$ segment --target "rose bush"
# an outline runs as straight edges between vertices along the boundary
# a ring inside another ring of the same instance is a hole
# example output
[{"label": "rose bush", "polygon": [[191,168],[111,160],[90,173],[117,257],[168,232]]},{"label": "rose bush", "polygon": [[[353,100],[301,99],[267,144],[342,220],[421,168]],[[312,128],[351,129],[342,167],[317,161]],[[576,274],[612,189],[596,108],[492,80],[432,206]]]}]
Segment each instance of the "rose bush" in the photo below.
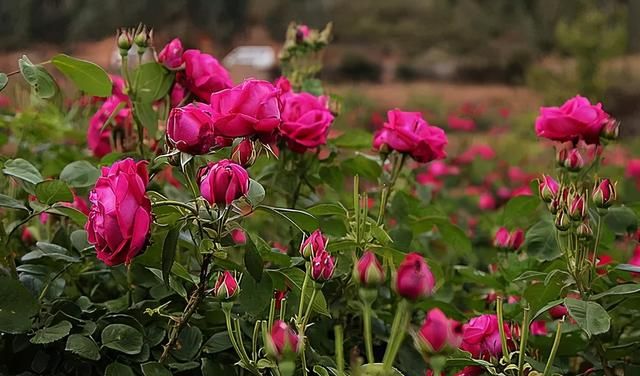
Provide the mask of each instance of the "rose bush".
[{"label": "rose bush", "polygon": [[[179,39],[154,47],[147,27],[118,30],[117,45],[121,55],[120,79],[89,62],[64,55],[55,55],[47,65],[20,58],[20,72],[31,90],[34,104],[9,110],[0,117],[2,151],[0,189],[0,374],[17,375],[300,375],[465,375],[636,374],[640,366],[634,355],[640,347],[637,299],[640,271],[638,165],[623,145],[615,144],[621,126],[605,108],[579,96],[558,107],[545,107],[527,122],[527,134],[551,140],[527,144],[520,133],[507,131],[511,112],[467,104],[447,112],[390,110],[385,121],[379,113],[372,114],[373,134],[352,109],[344,109],[317,78],[332,27],[320,31],[292,23],[280,56],[285,76],[273,82],[249,79],[235,86],[216,58],[193,49],[184,51]],[[84,94],[78,101],[65,101],[49,69],[57,69]],[[130,65],[129,48],[144,52],[153,47],[160,51],[154,61]],[[446,131],[429,123],[447,125]]]}]

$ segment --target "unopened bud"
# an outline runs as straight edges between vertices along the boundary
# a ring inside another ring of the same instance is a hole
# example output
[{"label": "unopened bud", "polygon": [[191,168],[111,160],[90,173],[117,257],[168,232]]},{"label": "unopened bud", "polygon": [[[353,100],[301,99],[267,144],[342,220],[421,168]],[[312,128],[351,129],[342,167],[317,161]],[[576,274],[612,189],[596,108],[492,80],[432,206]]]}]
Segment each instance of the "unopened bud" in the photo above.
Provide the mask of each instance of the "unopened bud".
[{"label": "unopened bud", "polygon": [[616,184],[611,182],[609,179],[603,179],[596,183],[592,193],[592,200],[596,207],[603,209],[610,207],[617,198]]},{"label": "unopened bud", "polygon": [[255,146],[252,140],[248,138],[245,138],[239,143],[234,147],[231,153],[231,159],[238,164],[246,168],[252,165],[255,161],[256,157],[256,153]]},{"label": "unopened bud", "polygon": [[126,56],[132,45],[133,41],[132,32],[125,28],[121,28],[117,30],[117,44],[121,56]]},{"label": "unopened bud", "polygon": [[601,132],[601,137],[606,140],[615,140],[619,137],[619,132],[620,122],[614,118],[610,118],[605,124]]},{"label": "unopened bud", "polygon": [[564,162],[564,167],[570,171],[575,172],[580,171],[584,165],[584,161],[582,156],[578,149],[571,149],[568,153],[566,158]]},{"label": "unopened bud", "polygon": [[590,240],[593,236],[593,232],[591,228],[587,222],[583,222],[577,227],[576,232],[580,240]]},{"label": "unopened bud", "polygon": [[569,229],[570,225],[570,221],[563,209],[556,214],[555,223],[556,228],[560,231],[566,231]]}]

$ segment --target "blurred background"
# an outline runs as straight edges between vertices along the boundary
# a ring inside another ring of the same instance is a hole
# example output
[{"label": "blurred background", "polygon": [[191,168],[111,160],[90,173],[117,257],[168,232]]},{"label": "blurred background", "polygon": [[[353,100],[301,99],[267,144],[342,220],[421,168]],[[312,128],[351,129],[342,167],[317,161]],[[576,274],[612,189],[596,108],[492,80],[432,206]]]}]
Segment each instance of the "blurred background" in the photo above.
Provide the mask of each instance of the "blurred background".
[{"label": "blurred background", "polygon": [[114,37],[117,27],[146,23],[154,28],[156,50],[176,35],[188,46],[212,53],[230,69],[236,83],[244,77],[272,78],[277,76],[277,55],[290,20],[320,28],[330,21],[334,23],[334,40],[325,55],[323,77],[331,93],[342,97],[345,106],[380,109],[395,106],[449,113],[464,105],[491,107],[515,113],[536,111],[541,104],[559,104],[578,93],[604,103],[606,109],[622,120],[627,134],[640,126],[640,0],[393,0],[66,0],[2,0],[0,7],[0,71],[8,72],[16,69],[16,59],[26,53],[35,63],[61,51],[91,60],[116,72]]}]

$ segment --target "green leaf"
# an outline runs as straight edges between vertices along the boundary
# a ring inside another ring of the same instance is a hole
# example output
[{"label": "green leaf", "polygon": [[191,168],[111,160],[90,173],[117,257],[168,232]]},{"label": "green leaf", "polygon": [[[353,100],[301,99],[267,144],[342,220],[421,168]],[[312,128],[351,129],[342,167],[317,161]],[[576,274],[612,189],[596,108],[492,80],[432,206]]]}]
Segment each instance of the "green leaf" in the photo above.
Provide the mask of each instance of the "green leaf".
[{"label": "green leaf", "polygon": [[68,186],[63,181],[57,180],[47,180],[41,182],[36,185],[35,190],[36,196],[40,202],[49,205],[59,202],[73,202],[74,198],[72,193]]},{"label": "green leaf", "polygon": [[203,348],[203,351],[207,353],[218,353],[226,350],[231,348],[232,346],[231,340],[229,336],[227,331],[223,331],[214,334],[208,339]]},{"label": "green leaf", "polygon": [[34,90],[39,97],[45,99],[53,97],[58,91],[58,86],[53,78],[43,66],[32,64],[24,54],[23,57],[18,60],[19,68],[22,75],[25,80]]},{"label": "green leaf", "polygon": [[43,328],[36,331],[35,335],[30,340],[31,343],[38,344],[45,344],[57,341],[67,336],[70,332],[72,325],[69,321],[64,320],[52,326]]},{"label": "green leaf", "polygon": [[614,232],[619,235],[623,235],[628,233],[632,233],[636,231],[638,227],[638,220],[634,211],[628,207],[624,206],[616,207],[609,208],[605,217],[604,220],[608,227]]},{"label": "green leaf", "polygon": [[51,214],[61,215],[69,218],[77,224],[81,226],[84,226],[87,220],[87,216],[83,213],[76,209],[71,207],[61,205],[59,206],[55,206],[50,208],[45,211],[48,213],[53,213]]},{"label": "green leaf", "polygon": [[357,154],[356,156],[345,160],[341,163],[341,168],[347,173],[353,175],[357,175],[370,180],[376,180],[381,175],[382,169],[379,161],[373,157],[367,156],[363,154]]},{"label": "green leaf", "polygon": [[74,161],[63,168],[60,174],[60,180],[64,181],[71,187],[80,188],[93,186],[100,175],[100,172],[97,168],[87,161]]},{"label": "green leaf", "polygon": [[104,376],[135,376],[135,375],[132,369],[128,366],[121,363],[115,362],[113,362],[106,367]]},{"label": "green leaf", "polygon": [[319,365],[315,365],[313,368],[313,371],[316,375],[321,376],[330,376],[329,372],[323,367]]},{"label": "green leaf", "polygon": [[301,231],[311,232],[317,229],[319,225],[317,218],[307,212],[300,210],[294,209],[290,209],[261,205],[255,208],[257,209],[261,209],[270,213],[275,214],[287,220],[297,228]]},{"label": "green leaf", "polygon": [[616,269],[624,271],[632,272],[636,273],[640,273],[640,266],[629,264],[621,264],[617,265],[615,269]]},{"label": "green leaf", "polygon": [[1,91],[7,86],[9,79],[6,73],[0,73],[0,91]]},{"label": "green leaf", "polygon": [[74,263],[80,261],[79,258],[72,256],[68,255],[67,249],[58,245],[50,243],[44,242],[37,242],[36,245],[32,251],[22,256],[21,260],[24,262],[39,259],[45,257],[55,260],[60,260]]},{"label": "green leaf", "polygon": [[510,227],[522,220],[523,218],[527,218],[533,215],[540,204],[540,200],[538,196],[517,196],[510,199],[504,207],[503,218],[502,223],[507,226]]},{"label": "green leaf", "polygon": [[546,284],[542,283],[530,284],[524,291],[523,296],[529,304],[532,312],[536,312],[546,305],[548,302],[561,295],[562,289],[562,284],[555,279],[553,279],[550,283]]},{"label": "green leaf", "polygon": [[144,376],[172,376],[172,373],[161,364],[157,362],[149,362],[141,365],[141,369]]},{"label": "green leaf", "polygon": [[140,121],[144,127],[155,140],[158,126],[158,115],[152,106],[152,102],[138,101],[133,102],[134,110],[134,114]]},{"label": "green leaf", "polygon": [[382,245],[384,246],[389,244],[393,242],[392,238],[389,235],[382,227],[375,224],[376,223],[371,223],[371,233],[376,240]]},{"label": "green leaf", "polygon": [[257,249],[255,244],[251,238],[251,236],[247,236],[245,247],[244,262],[246,268],[249,273],[257,283],[261,281],[263,272],[264,262],[260,254]]},{"label": "green leaf", "polygon": [[431,231],[436,227],[441,236],[444,243],[451,249],[458,252],[467,253],[471,251],[472,247],[470,240],[462,229],[451,223],[448,218],[439,216],[430,216],[415,220],[411,226],[415,233],[421,233]]},{"label": "green leaf", "polygon": [[549,310],[550,309],[560,304],[563,304],[563,299],[558,299],[548,302],[536,312],[534,312],[534,315],[529,319],[532,321]]},{"label": "green leaf", "polygon": [[28,211],[27,207],[21,202],[11,197],[7,196],[3,194],[0,194],[0,207]]},{"label": "green leaf", "polygon": [[141,333],[133,327],[123,324],[111,324],[104,328],[101,334],[101,341],[103,346],[126,354],[133,355],[140,353],[143,343],[143,337]]},{"label": "green leaf", "polygon": [[26,287],[16,280],[7,276],[0,276],[0,332],[15,334],[25,332],[31,329],[32,324],[31,317],[35,316],[39,311],[39,304]]},{"label": "green leaf", "polygon": [[301,87],[301,91],[310,93],[316,96],[319,96],[323,94],[322,82],[319,79],[315,78],[308,78],[303,81]]},{"label": "green leaf", "polygon": [[355,129],[350,129],[350,130],[337,138],[330,142],[338,147],[342,148],[361,149],[370,149],[372,144],[372,140],[373,138],[372,134],[363,130]]},{"label": "green leaf", "polygon": [[51,59],[51,63],[69,79],[73,82],[78,89],[90,95],[101,97],[106,97],[110,95],[112,90],[112,83],[107,73],[98,65],[88,61],[76,58],[63,54],[58,54]]},{"label": "green leaf", "polygon": [[198,353],[202,344],[202,332],[195,326],[190,326],[184,328],[180,333],[178,339],[178,345],[175,349],[171,351],[172,356],[181,361],[188,361],[194,358]]},{"label": "green leaf", "polygon": [[162,274],[163,280],[165,287],[169,288],[169,280],[170,274],[175,258],[177,250],[178,243],[180,232],[180,227],[173,227],[167,234],[165,238],[162,250],[161,259]]},{"label": "green leaf", "polygon": [[264,200],[265,196],[265,190],[263,186],[258,182],[252,179],[250,179],[248,192],[246,198],[252,207],[256,207]]},{"label": "green leaf", "polygon": [[635,283],[631,284],[626,284],[618,285],[608,290],[590,297],[590,300],[597,300],[604,297],[608,296],[619,295],[625,295],[632,294],[640,292],[640,283]]},{"label": "green leaf", "polygon": [[561,255],[556,238],[554,223],[548,219],[543,219],[535,224],[526,232],[525,239],[525,246],[529,255],[535,257],[539,260],[544,261],[549,261],[560,257]]},{"label": "green leaf", "polygon": [[602,334],[609,331],[611,318],[605,309],[600,304],[590,301],[586,301],[569,298],[564,298],[564,304],[568,310],[570,315],[576,322],[581,329],[590,337],[593,335]]},{"label": "green leaf", "polygon": [[168,70],[161,64],[154,62],[150,62],[137,67],[135,80],[136,84],[135,90],[136,94],[136,100],[149,103],[160,99],[166,96],[173,82],[174,74]]},{"label": "green leaf", "polygon": [[29,162],[20,158],[9,160],[4,163],[4,167],[2,171],[5,174],[35,185],[43,180],[42,176],[38,170]]},{"label": "green leaf", "polygon": [[327,203],[322,203],[324,204],[319,204],[309,208],[307,210],[309,213],[315,216],[335,216],[333,215],[344,217],[348,214],[347,210],[343,206],[339,204]]},{"label": "green leaf", "polygon": [[68,338],[66,343],[65,350],[73,353],[83,358],[94,360],[100,360],[100,354],[99,349],[96,343],[90,338],[84,336],[80,334],[71,334]]}]

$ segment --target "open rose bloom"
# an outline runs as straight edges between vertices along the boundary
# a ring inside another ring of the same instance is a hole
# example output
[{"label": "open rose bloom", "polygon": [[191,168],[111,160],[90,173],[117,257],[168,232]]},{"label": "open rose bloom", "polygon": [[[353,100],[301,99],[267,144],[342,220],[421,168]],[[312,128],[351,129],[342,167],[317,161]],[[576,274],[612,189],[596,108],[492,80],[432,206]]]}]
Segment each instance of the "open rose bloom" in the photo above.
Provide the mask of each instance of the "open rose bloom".
[{"label": "open rose bloom", "polygon": [[95,246],[98,259],[110,266],[131,262],[146,246],[149,238],[152,220],[150,199],[146,196],[146,186],[149,180],[146,161],[136,162],[129,158],[115,163],[110,167],[103,167],[102,172],[89,196],[92,205],[85,228],[88,235],[88,241]]}]

